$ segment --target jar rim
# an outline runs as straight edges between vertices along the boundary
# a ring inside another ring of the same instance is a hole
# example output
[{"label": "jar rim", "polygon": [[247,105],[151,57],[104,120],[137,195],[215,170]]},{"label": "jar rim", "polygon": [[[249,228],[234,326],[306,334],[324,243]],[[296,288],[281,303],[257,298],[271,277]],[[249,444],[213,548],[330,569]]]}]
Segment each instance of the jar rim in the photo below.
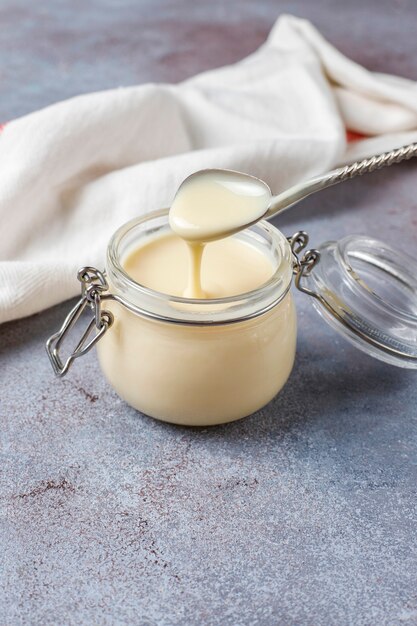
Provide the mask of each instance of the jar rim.
[{"label": "jar rim", "polygon": [[[273,250],[279,252],[279,261],[272,276],[265,283],[250,291],[226,297],[207,299],[195,299],[171,295],[150,288],[134,280],[122,266],[122,243],[137,229],[144,233],[143,227],[147,222],[167,220],[169,209],[160,209],[126,222],[115,231],[108,244],[106,269],[110,283],[120,297],[115,298],[127,305],[130,310],[154,319],[179,323],[202,324],[224,323],[246,319],[260,315],[270,309],[283,299],[291,286],[292,278],[292,249],[287,239],[276,227],[263,220],[233,236],[239,236],[244,231],[249,241],[251,236],[268,238]],[[191,309],[198,304],[198,311]]]}]

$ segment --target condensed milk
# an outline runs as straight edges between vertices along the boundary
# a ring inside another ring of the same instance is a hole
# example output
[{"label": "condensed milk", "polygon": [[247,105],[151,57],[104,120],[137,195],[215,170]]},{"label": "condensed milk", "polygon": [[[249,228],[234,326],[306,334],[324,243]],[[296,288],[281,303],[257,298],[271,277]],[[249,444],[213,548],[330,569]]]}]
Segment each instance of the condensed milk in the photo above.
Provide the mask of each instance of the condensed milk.
[{"label": "condensed milk", "polygon": [[132,251],[123,263],[126,272],[138,283],[159,292],[175,296],[188,297],[189,292],[198,293],[197,298],[203,293],[205,299],[225,298],[254,290],[269,280],[274,272],[273,263],[265,254],[249,244],[232,237],[210,243],[205,247],[203,260],[196,276],[197,287],[189,281],[190,256],[185,242],[172,232],[163,236],[159,236]]},{"label": "condensed milk", "polygon": [[142,412],[161,420],[186,425],[206,426],[235,420],[251,414],[269,402],[284,385],[292,369],[296,343],[296,315],[289,287],[292,279],[292,253],[287,239],[272,226],[266,223],[256,224],[230,237],[209,242],[205,247],[197,283],[205,297],[201,299],[188,298],[190,254],[185,241],[172,232],[167,211],[153,214],[124,226],[114,236],[109,246],[107,269],[110,290],[144,310],[141,315],[116,302],[109,301],[105,306],[113,313],[114,323],[97,345],[101,367],[108,380],[123,399]]}]

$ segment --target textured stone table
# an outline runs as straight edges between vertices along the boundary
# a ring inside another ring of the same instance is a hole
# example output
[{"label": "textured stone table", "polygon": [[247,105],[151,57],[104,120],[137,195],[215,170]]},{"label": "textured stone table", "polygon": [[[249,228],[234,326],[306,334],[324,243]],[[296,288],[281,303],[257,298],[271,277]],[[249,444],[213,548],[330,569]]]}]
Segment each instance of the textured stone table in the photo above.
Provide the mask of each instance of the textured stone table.
[{"label": "textured stone table", "polygon": [[[126,406],[102,380],[94,353],[81,360],[64,381],[54,380],[43,347],[46,336],[60,323],[69,303],[33,317],[0,327],[1,499],[1,625],[52,625],[133,624],[142,626],[217,625],[379,625],[417,624],[416,483],[417,374],[384,365],[356,351],[324,325],[301,294],[297,298],[300,332],[296,366],[287,387],[265,410],[236,424],[205,430],[179,428],[152,421]],[[416,6],[414,0],[352,2],[219,0],[196,4],[187,0],[34,2],[3,0],[0,5],[0,120],[6,120],[76,93],[151,80],[177,81],[195,72],[239,59],[260,45],[278,13],[285,11],[308,17],[343,51],[370,68],[417,78]],[[368,233],[417,251],[416,165],[410,163],[368,176],[304,202],[279,221],[286,233],[305,227],[314,243],[351,233]]]}]

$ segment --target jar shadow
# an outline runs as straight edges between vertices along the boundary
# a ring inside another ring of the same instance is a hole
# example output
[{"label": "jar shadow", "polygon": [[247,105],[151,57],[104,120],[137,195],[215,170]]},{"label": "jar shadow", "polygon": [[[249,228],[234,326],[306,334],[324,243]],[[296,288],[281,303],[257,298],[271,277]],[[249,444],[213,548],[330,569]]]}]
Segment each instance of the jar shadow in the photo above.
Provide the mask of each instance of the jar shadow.
[{"label": "jar shadow", "polygon": [[[207,428],[181,427],[186,433],[193,433],[198,437],[203,433],[206,440],[218,440],[220,436],[230,444],[240,446],[243,438],[246,442],[251,441],[254,445],[292,433],[299,437],[313,428],[317,430],[337,430],[339,438],[352,430],[352,426],[373,418],[387,418],[388,409],[386,399],[391,394],[396,394],[415,384],[415,372],[394,367],[363,355],[357,355],[354,348],[347,347],[352,350],[351,359],[352,367],[348,370],[345,359],[332,363],[331,371],[321,362],[314,363],[308,358],[299,358],[288,381],[280,393],[267,405],[252,415],[232,423]],[[397,420],[399,416],[397,411],[388,415],[388,419]]]}]

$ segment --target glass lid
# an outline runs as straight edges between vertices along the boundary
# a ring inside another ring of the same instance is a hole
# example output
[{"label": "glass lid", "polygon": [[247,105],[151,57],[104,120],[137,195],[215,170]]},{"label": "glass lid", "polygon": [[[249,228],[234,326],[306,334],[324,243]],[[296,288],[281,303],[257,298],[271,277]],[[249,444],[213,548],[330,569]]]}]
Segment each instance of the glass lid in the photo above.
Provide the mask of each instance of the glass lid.
[{"label": "glass lid", "polygon": [[400,367],[417,369],[417,261],[410,256],[380,241],[365,236],[349,236],[341,240],[326,242],[319,249],[307,252],[302,259],[296,281],[297,287],[312,296],[315,308],[326,321],[347,339],[363,351],[379,359]]}]

